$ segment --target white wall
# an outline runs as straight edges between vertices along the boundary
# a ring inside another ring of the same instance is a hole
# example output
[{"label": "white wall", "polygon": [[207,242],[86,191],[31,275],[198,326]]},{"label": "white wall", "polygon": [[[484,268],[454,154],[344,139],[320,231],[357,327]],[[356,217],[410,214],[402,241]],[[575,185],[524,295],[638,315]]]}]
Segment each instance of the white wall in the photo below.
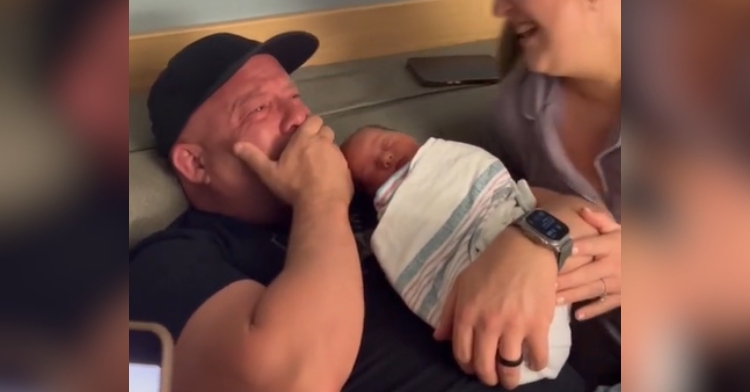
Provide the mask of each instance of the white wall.
[{"label": "white wall", "polygon": [[130,0],[130,34],[147,32],[173,28],[238,20],[282,14],[297,13],[320,10],[395,2],[404,0]]}]

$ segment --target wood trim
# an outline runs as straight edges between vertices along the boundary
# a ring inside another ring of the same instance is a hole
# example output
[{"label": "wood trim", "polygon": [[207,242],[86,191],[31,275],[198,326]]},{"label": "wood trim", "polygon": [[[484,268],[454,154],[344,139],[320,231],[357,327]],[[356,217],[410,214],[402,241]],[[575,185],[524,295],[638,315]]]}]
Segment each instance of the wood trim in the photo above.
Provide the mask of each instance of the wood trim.
[{"label": "wood trim", "polygon": [[415,0],[404,2],[267,18],[162,32],[134,35],[129,40],[129,67],[131,91],[146,91],[172,55],[188,44],[204,36],[218,32],[229,32],[260,40],[264,40],[278,33],[290,30],[304,30],[315,34],[321,41],[321,48],[306,65],[320,65],[396,54],[489,39],[498,36],[502,22],[491,14],[492,0]]}]

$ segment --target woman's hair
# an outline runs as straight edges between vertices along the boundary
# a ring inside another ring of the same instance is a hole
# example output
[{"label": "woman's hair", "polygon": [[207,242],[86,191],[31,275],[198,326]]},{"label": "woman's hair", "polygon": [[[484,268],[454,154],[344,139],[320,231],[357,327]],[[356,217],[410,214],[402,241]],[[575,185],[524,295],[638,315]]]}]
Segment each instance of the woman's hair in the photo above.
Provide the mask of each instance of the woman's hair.
[{"label": "woman's hair", "polygon": [[498,39],[497,57],[499,65],[499,74],[500,78],[505,77],[513,68],[521,57],[522,53],[522,49],[519,38],[509,23],[506,22]]}]

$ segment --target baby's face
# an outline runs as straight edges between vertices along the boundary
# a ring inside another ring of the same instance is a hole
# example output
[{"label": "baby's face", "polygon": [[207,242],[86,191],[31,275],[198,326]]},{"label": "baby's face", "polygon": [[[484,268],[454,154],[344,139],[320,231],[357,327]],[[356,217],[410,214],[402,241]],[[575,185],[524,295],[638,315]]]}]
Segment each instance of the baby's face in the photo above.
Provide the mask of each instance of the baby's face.
[{"label": "baby's face", "polygon": [[342,147],[342,152],[347,160],[355,183],[362,187],[370,195],[374,195],[377,191],[394,173],[412,160],[420,147],[416,140],[404,133],[371,127],[360,130],[346,140]]}]

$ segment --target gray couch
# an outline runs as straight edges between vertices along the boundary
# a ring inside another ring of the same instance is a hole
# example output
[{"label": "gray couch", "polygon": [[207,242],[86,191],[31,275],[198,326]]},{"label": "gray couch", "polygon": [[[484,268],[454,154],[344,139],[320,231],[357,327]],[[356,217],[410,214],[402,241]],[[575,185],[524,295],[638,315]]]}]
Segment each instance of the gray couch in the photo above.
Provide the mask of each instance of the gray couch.
[{"label": "gray couch", "polygon": [[[481,141],[483,131],[491,124],[490,108],[496,90],[495,86],[460,88],[423,88],[416,83],[405,68],[405,60],[411,56],[450,54],[493,54],[495,42],[487,41],[423,52],[328,66],[304,68],[294,75],[304,100],[314,113],[322,115],[337,134],[337,141],[341,141],[359,127],[369,124],[378,124],[407,132],[421,140],[434,136],[474,143]],[[186,206],[186,201],[175,179],[163,161],[158,158],[154,150],[145,104],[145,95],[131,97],[130,148],[130,206],[129,224],[131,245],[170,223]]]}]

